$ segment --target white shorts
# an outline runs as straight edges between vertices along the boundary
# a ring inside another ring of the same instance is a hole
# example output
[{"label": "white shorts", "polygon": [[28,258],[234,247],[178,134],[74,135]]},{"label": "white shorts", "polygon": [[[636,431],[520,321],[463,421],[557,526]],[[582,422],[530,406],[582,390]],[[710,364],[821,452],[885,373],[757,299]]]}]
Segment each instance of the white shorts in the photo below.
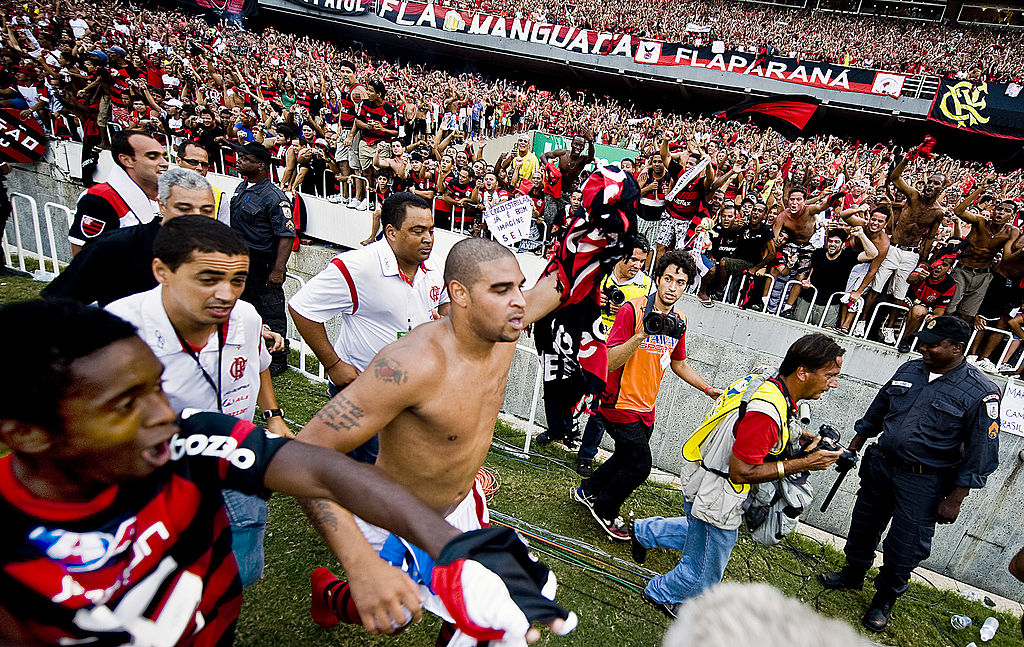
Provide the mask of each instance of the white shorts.
[{"label": "white shorts", "polygon": [[[489,514],[485,497],[478,481],[474,481],[474,486],[464,499],[454,510],[445,517],[446,521],[457,529],[465,532],[481,529],[489,526]],[[355,522],[370,545],[379,553],[393,536],[391,532],[354,516]],[[432,593],[426,585],[418,582],[421,593],[425,601],[423,607],[428,611],[450,622],[454,622],[445,608],[440,598]],[[404,540],[400,540],[408,547],[411,546]],[[410,555],[408,559],[414,558]]]},{"label": "white shorts", "polygon": [[899,248],[894,245],[890,245],[888,252],[870,286],[871,291],[881,293],[890,277],[894,277],[890,293],[898,300],[902,300],[906,297],[909,287],[907,280],[909,276],[919,264],[919,255],[917,251],[910,251]]}]

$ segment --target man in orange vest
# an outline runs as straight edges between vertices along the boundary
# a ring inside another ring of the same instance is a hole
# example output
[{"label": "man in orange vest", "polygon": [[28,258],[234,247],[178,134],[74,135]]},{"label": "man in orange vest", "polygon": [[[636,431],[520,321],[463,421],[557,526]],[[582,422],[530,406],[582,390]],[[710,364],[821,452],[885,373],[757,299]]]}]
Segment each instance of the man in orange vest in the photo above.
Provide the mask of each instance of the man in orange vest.
[{"label": "man in orange vest", "polygon": [[615,453],[573,492],[574,498],[585,506],[612,540],[629,541],[629,533],[619,513],[620,507],[634,490],[646,480],[652,468],[652,456],[649,444],[655,418],[654,405],[664,373],[669,366],[682,379],[715,400],[723,391],[704,380],[686,361],[685,338],[685,317],[674,305],[697,274],[693,258],[685,251],[673,250],[660,257],[655,267],[654,278],[656,289],[653,293],[627,301],[619,310],[608,338],[608,375],[606,387],[600,398],[599,415],[607,432],[615,440]]}]

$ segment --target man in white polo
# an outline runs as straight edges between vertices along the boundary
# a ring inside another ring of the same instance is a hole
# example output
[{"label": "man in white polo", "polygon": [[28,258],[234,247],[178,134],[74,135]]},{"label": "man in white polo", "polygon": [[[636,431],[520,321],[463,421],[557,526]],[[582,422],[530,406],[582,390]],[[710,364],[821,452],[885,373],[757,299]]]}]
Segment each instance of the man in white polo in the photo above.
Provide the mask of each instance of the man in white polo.
[{"label": "man in white polo", "polygon": [[[164,366],[163,387],[175,412],[181,413],[185,408],[218,411],[251,422],[257,403],[261,408],[268,431],[284,436],[292,436],[277,405],[269,371],[270,355],[262,340],[262,321],[252,304],[239,300],[248,274],[248,247],[238,232],[208,216],[188,215],[172,219],[162,225],[153,242],[153,270],[158,287],[111,302],[106,309],[136,326],[138,332]],[[266,502],[259,497],[225,489],[224,500],[232,526],[232,546],[244,587],[258,580],[263,570],[263,539],[267,517]]]},{"label": "man in white polo", "polygon": [[[386,199],[381,210],[382,238],[365,247],[339,254],[289,300],[289,310],[298,331],[321,363],[329,380],[328,391],[332,397],[356,378],[366,367],[379,350],[420,324],[446,314],[448,299],[441,268],[429,258],[433,243],[433,219],[428,201],[409,192],[397,192]],[[377,437],[349,453],[354,459],[373,464],[377,457]],[[337,339],[331,344],[324,323],[340,315]]]}]

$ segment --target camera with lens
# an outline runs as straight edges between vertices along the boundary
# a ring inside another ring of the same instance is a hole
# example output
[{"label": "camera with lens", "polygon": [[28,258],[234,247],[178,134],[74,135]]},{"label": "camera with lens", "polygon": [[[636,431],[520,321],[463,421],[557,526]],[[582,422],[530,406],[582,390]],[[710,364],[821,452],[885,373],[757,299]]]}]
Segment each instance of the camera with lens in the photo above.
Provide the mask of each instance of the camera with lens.
[{"label": "camera with lens", "polygon": [[625,293],[614,284],[609,284],[602,288],[602,295],[605,297],[606,303],[603,309],[610,314],[610,306],[613,305],[620,306],[626,301]]},{"label": "camera with lens", "polygon": [[806,453],[808,454],[823,449],[827,451],[840,451],[842,452],[836,463],[836,469],[840,472],[845,472],[855,466],[857,461],[857,455],[852,451],[843,447],[840,442],[840,432],[830,425],[822,424],[819,429],[819,436],[821,440],[814,449]]},{"label": "camera with lens", "polygon": [[645,332],[650,335],[664,335],[675,338],[681,338],[685,332],[686,328],[686,324],[679,316],[674,313],[664,314],[652,311],[644,315],[643,324]]}]

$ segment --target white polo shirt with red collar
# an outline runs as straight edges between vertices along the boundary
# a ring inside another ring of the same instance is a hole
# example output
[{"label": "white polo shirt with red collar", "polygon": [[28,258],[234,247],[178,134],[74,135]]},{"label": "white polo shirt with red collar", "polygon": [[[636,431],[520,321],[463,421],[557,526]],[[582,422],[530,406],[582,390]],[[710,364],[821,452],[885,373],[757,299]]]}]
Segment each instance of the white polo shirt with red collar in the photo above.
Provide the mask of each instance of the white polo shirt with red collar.
[{"label": "white polo shirt with red collar", "polygon": [[[187,408],[217,411],[248,421],[253,420],[260,383],[260,373],[269,367],[271,358],[262,340],[262,319],[250,303],[237,300],[228,319],[219,332],[215,331],[201,349],[187,348],[174,329],[162,305],[162,285],[121,299],[106,305],[107,310],[131,323],[164,366],[163,387],[174,410],[179,413]],[[224,342],[222,354],[219,341],[222,334]],[[218,388],[221,404],[218,408]]]},{"label": "white polo shirt with red collar", "polygon": [[302,316],[316,323],[325,323],[340,314],[338,334],[333,346],[340,359],[363,372],[379,350],[419,324],[438,318],[437,307],[449,301],[441,268],[430,258],[421,264],[411,279],[400,270],[396,256],[385,238],[367,246],[340,254],[333,258],[327,267],[309,281],[289,301],[289,306]]}]

